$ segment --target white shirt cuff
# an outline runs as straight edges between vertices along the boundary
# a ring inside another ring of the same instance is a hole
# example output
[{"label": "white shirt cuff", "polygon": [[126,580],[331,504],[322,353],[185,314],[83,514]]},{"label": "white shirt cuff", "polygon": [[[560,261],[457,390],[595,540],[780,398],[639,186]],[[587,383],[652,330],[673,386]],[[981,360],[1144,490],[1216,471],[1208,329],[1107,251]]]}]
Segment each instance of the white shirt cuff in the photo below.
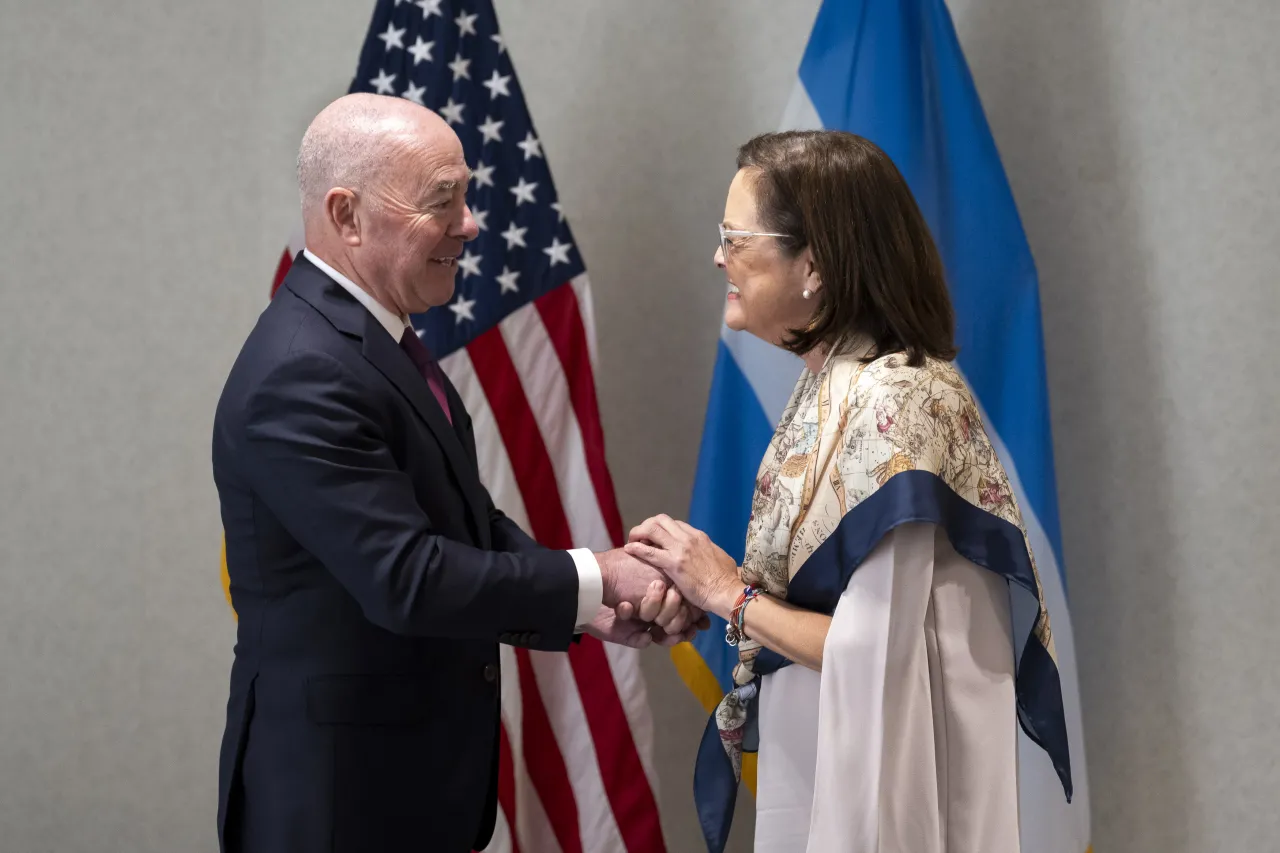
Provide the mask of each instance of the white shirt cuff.
[{"label": "white shirt cuff", "polygon": [[580,631],[596,617],[602,603],[603,593],[603,582],[600,568],[593,552],[589,549],[574,549],[567,551],[573,560],[578,572],[579,582],[578,605],[575,626],[575,631]]}]

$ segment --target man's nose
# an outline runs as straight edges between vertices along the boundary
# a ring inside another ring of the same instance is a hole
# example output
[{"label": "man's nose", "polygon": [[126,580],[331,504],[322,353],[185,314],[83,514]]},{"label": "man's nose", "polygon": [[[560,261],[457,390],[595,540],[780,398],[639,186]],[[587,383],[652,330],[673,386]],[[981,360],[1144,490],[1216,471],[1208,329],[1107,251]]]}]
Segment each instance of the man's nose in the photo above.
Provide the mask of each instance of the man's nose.
[{"label": "man's nose", "polygon": [[479,227],[468,205],[464,207],[463,214],[450,236],[465,241],[470,241],[475,239],[479,233]]}]

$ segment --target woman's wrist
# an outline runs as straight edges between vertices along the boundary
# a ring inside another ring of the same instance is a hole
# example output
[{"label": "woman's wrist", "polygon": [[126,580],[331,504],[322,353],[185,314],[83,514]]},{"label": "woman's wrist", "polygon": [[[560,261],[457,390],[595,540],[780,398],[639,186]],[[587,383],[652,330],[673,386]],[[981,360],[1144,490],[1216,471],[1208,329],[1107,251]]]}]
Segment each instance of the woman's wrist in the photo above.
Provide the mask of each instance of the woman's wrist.
[{"label": "woman's wrist", "polygon": [[736,604],[736,600],[744,585],[739,579],[733,578],[722,584],[715,594],[708,601],[708,610],[723,619],[729,618]]}]

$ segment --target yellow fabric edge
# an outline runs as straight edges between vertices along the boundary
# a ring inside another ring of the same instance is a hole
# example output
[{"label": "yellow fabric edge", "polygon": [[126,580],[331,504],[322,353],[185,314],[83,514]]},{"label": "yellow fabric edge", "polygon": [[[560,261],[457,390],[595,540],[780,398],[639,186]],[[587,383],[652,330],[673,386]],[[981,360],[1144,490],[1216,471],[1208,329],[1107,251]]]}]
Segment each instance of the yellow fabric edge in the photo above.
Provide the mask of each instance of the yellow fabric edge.
[{"label": "yellow fabric edge", "polygon": [[[672,661],[678,673],[688,688],[703,707],[707,714],[713,713],[723,697],[723,693],[718,681],[698,652],[691,643],[684,642],[673,647],[670,654]],[[756,790],[757,766],[757,753],[743,753],[742,780],[754,797]]]},{"label": "yellow fabric edge", "polygon": [[221,584],[226,600],[234,618],[238,620],[230,594],[229,583],[230,585],[226,557],[226,551],[225,534],[222,540],[221,547],[220,566]]}]

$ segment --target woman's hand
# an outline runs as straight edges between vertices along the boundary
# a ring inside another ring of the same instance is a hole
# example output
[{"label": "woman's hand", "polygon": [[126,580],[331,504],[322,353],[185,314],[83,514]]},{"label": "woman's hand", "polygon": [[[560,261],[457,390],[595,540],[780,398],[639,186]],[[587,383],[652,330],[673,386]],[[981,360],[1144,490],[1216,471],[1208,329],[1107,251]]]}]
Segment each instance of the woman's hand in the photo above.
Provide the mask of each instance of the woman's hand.
[{"label": "woman's hand", "polygon": [[732,611],[741,583],[738,568],[733,558],[713,543],[706,534],[687,524],[659,514],[631,530],[626,552],[665,573],[681,592],[688,603],[727,619]]}]

